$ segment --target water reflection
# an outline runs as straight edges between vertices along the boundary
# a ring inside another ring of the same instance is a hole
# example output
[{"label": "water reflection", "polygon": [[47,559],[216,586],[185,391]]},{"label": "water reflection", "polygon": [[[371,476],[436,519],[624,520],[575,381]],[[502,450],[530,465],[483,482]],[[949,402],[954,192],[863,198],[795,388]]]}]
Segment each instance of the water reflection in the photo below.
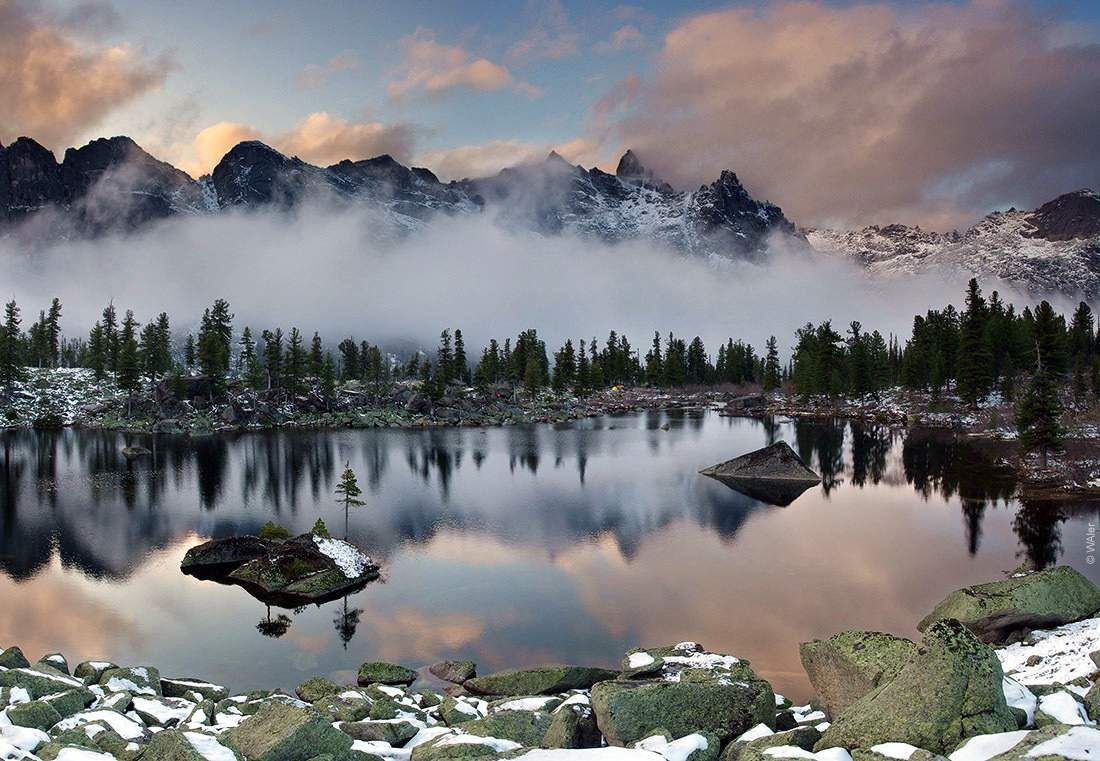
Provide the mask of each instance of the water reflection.
[{"label": "water reflection", "polygon": [[[202,662],[229,637],[239,649],[224,665],[228,671],[253,658],[259,685],[325,664],[338,669],[345,652],[421,662],[433,657],[473,657],[501,667],[542,660],[614,661],[629,646],[692,639],[735,650],[758,646],[773,678],[798,694],[797,640],[864,623],[871,628],[905,628],[950,588],[985,579],[1024,561],[1038,567],[1069,561],[1096,578],[1072,532],[1098,511],[1095,506],[1013,500],[1015,485],[981,446],[947,434],[830,420],[737,419],[686,409],[583,420],[571,425],[468,429],[285,432],[197,438],[144,437],[89,431],[0,433],[0,596],[50,602],[80,596],[71,610],[108,609],[95,620],[128,620],[136,642],[119,644],[113,630],[96,629],[95,643],[111,640],[115,648],[163,651],[186,671],[217,677]],[[345,461],[357,471],[367,504],[351,514],[350,538],[381,560],[389,581],[317,607],[275,612],[238,590],[182,577],[177,566],[187,547],[209,538],[256,532],[269,519],[302,533],[318,518],[343,519],[332,490]],[[700,468],[784,439],[822,476],[822,483],[781,508],[697,475]],[[93,642],[78,620],[63,634],[39,634],[43,613],[0,621],[0,642],[56,637]],[[164,623],[133,619],[135,603],[163,610]],[[120,452],[128,443],[149,447],[152,455],[129,461]],[[788,640],[791,661],[774,660],[775,643]],[[845,612],[858,599],[860,613]]]}]

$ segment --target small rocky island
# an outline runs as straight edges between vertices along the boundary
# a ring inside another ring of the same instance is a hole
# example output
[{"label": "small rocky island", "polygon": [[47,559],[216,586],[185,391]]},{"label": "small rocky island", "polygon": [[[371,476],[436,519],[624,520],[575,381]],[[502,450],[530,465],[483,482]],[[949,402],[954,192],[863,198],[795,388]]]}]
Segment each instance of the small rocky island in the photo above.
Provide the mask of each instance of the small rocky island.
[{"label": "small rocky island", "polygon": [[278,529],[255,536],[237,536],[212,540],[188,550],[181,564],[181,570],[187,574],[221,583],[239,585],[262,602],[287,607],[308,603],[323,603],[357,590],[379,577],[379,567],[359,548],[347,541],[331,538],[320,521],[313,531],[293,538],[280,536]]},{"label": "small rocky island", "polygon": [[[1094,761],[1100,750],[1100,590],[1073,569],[1059,566],[949,593],[921,623],[921,643],[879,632],[849,631],[801,645],[801,658],[816,695],[807,705],[793,705],[739,657],[709,651],[694,642],[629,650],[615,669],[553,664],[481,675],[472,661],[444,661],[419,671],[385,661],[361,664],[355,684],[338,684],[320,675],[300,683],[292,695],[275,689],[233,693],[228,688],[194,677],[166,678],[153,666],[120,666],[107,661],[86,661],[71,669],[64,655],[51,652],[32,664],[17,646],[0,651],[0,760],[9,761],[429,761],[452,759],[552,761],[773,761],[781,758],[832,761]],[[324,555],[324,544],[311,534],[278,543],[225,540],[206,544],[191,557],[196,566],[276,562],[271,553],[313,543]]]},{"label": "small rocky island", "polygon": [[795,451],[785,442],[780,441],[774,444],[702,470],[700,474],[713,478],[754,499],[778,506],[787,506],[805,491],[821,482],[820,476],[808,467]]}]

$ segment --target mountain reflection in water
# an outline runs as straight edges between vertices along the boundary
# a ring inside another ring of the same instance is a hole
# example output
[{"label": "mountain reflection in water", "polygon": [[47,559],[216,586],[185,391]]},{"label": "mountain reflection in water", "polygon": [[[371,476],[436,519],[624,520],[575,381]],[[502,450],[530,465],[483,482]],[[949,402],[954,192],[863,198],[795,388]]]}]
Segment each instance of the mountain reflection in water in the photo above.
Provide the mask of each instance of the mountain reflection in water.
[{"label": "mountain reflection in water", "polygon": [[[1096,505],[1015,500],[1015,486],[978,447],[946,434],[825,420],[809,421],[731,419],[695,409],[596,418],[567,425],[500,428],[259,433],[189,439],[83,431],[0,433],[0,643],[19,644],[32,655],[59,649],[72,658],[100,657],[159,665],[166,673],[202,675],[238,687],[285,686],[318,673],[349,680],[359,662],[378,658],[422,665],[441,658],[472,658],[485,670],[554,660],[614,664],[628,647],[691,640],[746,657],[783,693],[807,698],[808,687],[798,662],[797,642],[848,628],[873,628],[915,637],[915,624],[949,589],[999,577],[1025,560],[1039,566],[1068,562],[1100,582],[1084,558],[1087,522],[1098,518]],[[207,539],[254,532],[270,519],[300,534],[320,518],[343,521],[332,491],[345,461],[357,471],[368,505],[352,513],[350,537],[383,564],[383,581],[331,603],[292,610],[269,608],[240,590],[183,576],[178,565],[187,548]],[[823,479],[785,508],[767,505],[696,473],[699,469],[780,440],[788,441]],[[128,442],[152,448],[153,456],[129,462],[120,451]]]}]

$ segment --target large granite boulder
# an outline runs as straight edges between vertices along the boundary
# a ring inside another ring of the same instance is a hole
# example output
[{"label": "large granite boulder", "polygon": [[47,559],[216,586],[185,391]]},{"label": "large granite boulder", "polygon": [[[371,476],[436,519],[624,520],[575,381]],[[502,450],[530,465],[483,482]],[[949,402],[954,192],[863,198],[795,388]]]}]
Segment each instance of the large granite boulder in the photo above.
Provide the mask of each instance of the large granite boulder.
[{"label": "large granite boulder", "polygon": [[0,667],[7,668],[25,668],[31,665],[18,646],[12,646],[0,651]]},{"label": "large granite boulder", "polygon": [[1002,666],[993,650],[980,642],[957,620],[938,621],[927,629],[920,649],[895,677],[858,700],[836,717],[816,746],[817,750],[837,747],[865,749],[886,742],[903,742],[937,753],[948,753],[964,739],[974,735],[1015,730],[1018,722],[1004,699]]},{"label": "large granite boulder", "polygon": [[387,662],[378,661],[376,662],[368,662],[361,664],[357,676],[357,683],[362,686],[374,684],[391,685],[410,685],[417,679],[417,672],[404,666]]},{"label": "large granite boulder", "polygon": [[[592,687],[591,702],[598,726],[609,744],[627,747],[656,733],[678,738],[695,733],[711,734],[723,742],[738,736],[757,724],[775,725],[775,696],[770,684],[757,676],[746,661],[727,655],[706,652],[694,643],[683,643],[669,648],[658,648],[645,653],[650,657],[660,656],[663,665],[654,677],[641,679],[619,679],[600,682]],[[632,654],[636,663],[642,659],[636,651]]]},{"label": "large granite boulder", "polygon": [[176,729],[168,729],[154,735],[146,745],[140,757],[145,761],[226,761],[242,758],[241,754],[222,743],[213,735],[192,731],[183,731]]},{"label": "large granite boulder", "polygon": [[1100,589],[1076,570],[1068,566],[1059,566],[1054,568],[1030,573],[1021,573],[1007,579],[967,587],[948,594],[918,626],[922,632],[935,622],[949,618],[961,621],[985,643],[1003,643],[1028,630],[1052,628],[1093,616],[1100,611]]},{"label": "large granite boulder", "polygon": [[461,684],[476,676],[476,664],[472,661],[454,661],[448,660],[431,665],[428,670],[433,675],[442,680],[457,684]]},{"label": "large granite boulder", "polygon": [[236,536],[219,539],[214,539],[189,549],[181,563],[181,569],[186,573],[198,575],[204,571],[213,572],[227,567],[231,570],[247,562],[265,556],[278,542],[251,536]]},{"label": "large granite boulder", "polygon": [[251,761],[299,761],[328,753],[336,754],[350,750],[353,741],[350,736],[333,727],[329,721],[318,712],[281,701],[270,701],[223,736],[223,743]]},{"label": "large granite boulder", "polygon": [[893,679],[917,652],[917,646],[909,640],[884,633],[852,630],[837,634],[825,640],[815,640],[800,644],[800,655],[803,666],[826,712],[835,717],[850,705],[877,687]]},{"label": "large granite boulder", "polygon": [[42,666],[31,666],[28,667],[9,668],[0,672],[0,687],[19,687],[25,689],[31,699],[35,699],[72,689],[85,687],[80,679],[63,674],[58,671]]},{"label": "large granite boulder", "polygon": [[740,741],[736,740],[726,745],[720,757],[721,761],[770,761],[766,752],[769,748],[794,747],[810,752],[821,736],[821,732],[811,726],[803,726],[784,731],[765,734],[750,740]]},{"label": "large granite boulder", "polygon": [[805,491],[821,481],[820,476],[810,469],[786,442],[778,442],[772,445],[701,470],[701,474],[715,479],[755,499],[771,504],[782,506],[788,505]]},{"label": "large granite boulder", "polygon": [[545,665],[526,669],[508,670],[469,679],[463,685],[469,692],[480,695],[516,696],[553,694],[575,689],[589,689],[597,682],[614,679],[618,676],[618,672],[601,668],[567,665]]}]

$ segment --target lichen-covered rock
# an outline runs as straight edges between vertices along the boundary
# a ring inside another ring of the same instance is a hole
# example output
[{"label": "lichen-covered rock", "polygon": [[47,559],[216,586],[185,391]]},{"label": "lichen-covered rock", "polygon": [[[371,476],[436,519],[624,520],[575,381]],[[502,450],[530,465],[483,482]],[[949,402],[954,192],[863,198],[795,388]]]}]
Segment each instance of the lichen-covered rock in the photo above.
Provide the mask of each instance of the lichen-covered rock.
[{"label": "lichen-covered rock", "polygon": [[517,743],[501,738],[484,737],[456,734],[446,734],[412,748],[411,761],[441,761],[445,759],[481,759],[487,761],[506,757],[502,755],[521,748]]},{"label": "lichen-covered rock", "polygon": [[636,749],[646,750],[660,755],[667,759],[673,759],[685,761],[717,761],[721,746],[717,737],[703,733],[695,733],[673,740],[661,735],[656,735],[642,740],[635,744]]},{"label": "lichen-covered rock", "polygon": [[295,761],[326,753],[338,753],[350,750],[353,740],[348,735],[334,728],[327,719],[313,709],[299,707],[280,701],[268,701],[258,711],[224,734],[224,743],[251,761]]},{"label": "lichen-covered rock", "polygon": [[824,640],[814,640],[800,644],[800,655],[803,666],[826,712],[831,716],[837,716],[846,708],[875,688],[895,677],[917,651],[916,643],[885,633],[853,630],[842,632]]},{"label": "lichen-covered rock", "polygon": [[360,721],[369,716],[374,701],[362,696],[347,691],[337,695],[329,695],[321,698],[313,703],[314,708],[334,721],[349,722]]},{"label": "lichen-covered rock", "polygon": [[957,620],[938,621],[927,628],[921,649],[895,678],[861,698],[836,717],[816,746],[817,751],[832,747],[865,748],[888,742],[903,742],[938,753],[949,752],[964,739],[973,735],[1016,730],[1016,720],[1006,703],[1002,689],[1003,675],[1000,663],[992,649],[978,641],[970,631]]},{"label": "lichen-covered rock", "polygon": [[191,694],[196,693],[206,700],[217,702],[229,697],[229,689],[223,686],[215,684],[199,679],[187,677],[168,678],[162,677],[160,681],[162,696],[167,697],[192,699]]},{"label": "lichen-covered rock", "polygon": [[1071,725],[1088,723],[1089,719],[1086,708],[1081,698],[1068,690],[1055,690],[1039,697],[1034,719],[1035,727],[1039,728],[1052,724],[1064,724]]},{"label": "lichen-covered rock", "polygon": [[811,726],[801,726],[793,729],[764,735],[751,740],[730,742],[723,750],[721,756],[721,761],[770,761],[768,756],[763,752],[769,748],[791,746],[810,751],[821,737],[821,733],[815,728]]},{"label": "lichen-covered rock", "polygon": [[0,651],[0,667],[11,669],[27,667],[31,665],[18,646],[12,646]]},{"label": "lichen-covered rock", "polygon": [[191,716],[197,706],[195,702],[182,698],[162,698],[139,695],[132,698],[132,709],[142,720],[147,726],[164,727],[173,727],[183,723]]},{"label": "lichen-covered rock", "polygon": [[483,717],[487,712],[487,703],[474,699],[464,699],[448,696],[443,701],[439,710],[439,717],[450,727]]},{"label": "lichen-covered rock", "polygon": [[408,685],[413,683],[417,677],[416,671],[400,665],[386,662],[366,662],[360,666],[357,677],[357,683],[362,686],[374,684],[393,685]]},{"label": "lichen-covered rock", "polygon": [[560,693],[575,689],[590,689],[595,683],[616,678],[618,673],[607,669],[568,665],[547,665],[532,668],[502,671],[483,676],[473,678],[464,683],[464,687],[472,693],[480,695],[507,696],[524,696]]},{"label": "lichen-covered rock", "polygon": [[469,679],[476,676],[476,664],[471,660],[457,661],[447,660],[429,666],[429,672],[440,679],[457,684],[462,684]]},{"label": "lichen-covered rock", "polygon": [[539,747],[551,724],[551,715],[544,711],[508,710],[489,714],[488,716],[457,725],[464,732],[475,736],[501,738],[515,742],[522,746]]},{"label": "lichen-covered rock", "polygon": [[627,746],[663,729],[678,737],[698,732],[709,732],[725,742],[759,723],[774,727],[775,713],[774,693],[766,681],[755,678],[728,679],[722,678],[699,681],[633,680],[602,681],[592,688],[591,700],[598,726],[610,744]]},{"label": "lichen-covered rock", "polygon": [[1096,681],[1083,697],[1083,699],[1086,709],[1091,720],[1100,722],[1100,681]]},{"label": "lichen-covered rock", "polygon": [[102,672],[97,683],[109,692],[128,692],[134,695],[148,695],[161,696],[161,678],[159,672],[155,667],[147,666],[137,667],[119,667],[108,669]]},{"label": "lichen-covered rock", "polygon": [[1090,617],[1100,611],[1100,589],[1076,570],[1068,566],[1059,566],[1054,568],[960,589],[945,597],[918,626],[922,632],[938,620],[958,619],[974,632],[983,642],[1002,643],[1024,630],[1050,628]]},{"label": "lichen-covered rock", "polygon": [[97,684],[101,675],[106,671],[110,669],[117,668],[116,664],[105,661],[85,661],[78,664],[73,670],[73,676],[80,679],[87,685]]},{"label": "lichen-covered rock", "polygon": [[147,743],[141,758],[146,761],[230,761],[230,759],[241,759],[241,754],[223,744],[215,736],[199,732],[170,729],[158,733]]},{"label": "lichen-covered rock", "polygon": [[853,761],[897,761],[903,757],[908,761],[948,761],[943,755],[938,754],[903,743],[889,743],[877,746],[872,749],[856,749],[851,754]]},{"label": "lichen-covered rock", "polygon": [[400,747],[411,739],[423,728],[423,724],[401,719],[378,720],[351,722],[342,722],[339,729],[355,740],[366,741],[380,741],[388,743],[395,747]]},{"label": "lichen-covered rock", "polygon": [[313,677],[299,684],[295,691],[298,697],[306,702],[313,703],[323,697],[340,693],[343,688],[327,678],[321,677]]},{"label": "lichen-covered rock", "polygon": [[69,674],[69,667],[68,662],[64,655],[60,653],[49,653],[40,658],[38,663],[46,665],[67,675]]},{"label": "lichen-covered rock", "polygon": [[7,717],[13,725],[38,729],[44,731],[52,727],[63,718],[58,711],[48,703],[42,700],[33,700],[28,702],[14,705],[7,709]]},{"label": "lichen-covered rock", "polygon": [[240,536],[212,540],[191,548],[187,552],[180,566],[184,572],[194,572],[199,570],[223,567],[237,567],[251,560],[264,556],[275,546],[276,542],[252,536]]},{"label": "lichen-covered rock", "polygon": [[554,710],[551,715],[551,722],[542,739],[541,748],[577,749],[601,747],[602,738],[595,716],[587,697],[579,694],[583,701],[571,698]]},{"label": "lichen-covered rock", "polygon": [[15,667],[0,671],[0,687],[19,687],[25,689],[31,698],[35,699],[74,688],[83,688],[85,684],[81,680],[41,666],[30,666],[28,667]]},{"label": "lichen-covered rock", "polygon": [[57,711],[62,718],[66,718],[83,710],[95,701],[95,694],[83,687],[74,687],[74,688],[45,696],[41,700],[47,703]]}]

